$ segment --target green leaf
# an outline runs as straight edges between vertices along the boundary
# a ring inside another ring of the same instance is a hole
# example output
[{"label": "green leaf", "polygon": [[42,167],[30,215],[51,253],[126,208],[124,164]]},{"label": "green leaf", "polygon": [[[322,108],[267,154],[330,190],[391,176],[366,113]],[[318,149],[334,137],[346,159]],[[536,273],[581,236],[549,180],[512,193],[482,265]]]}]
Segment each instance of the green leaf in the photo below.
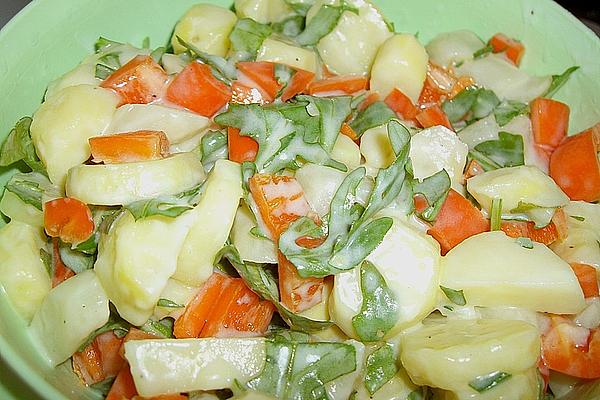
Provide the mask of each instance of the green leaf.
[{"label": "green leaf", "polygon": [[174,218],[180,215],[186,211],[192,209],[194,204],[196,204],[202,188],[202,183],[188,190],[178,194],[169,196],[162,196],[154,199],[137,201],[129,204],[123,207],[131,212],[132,216],[137,220],[157,215]]},{"label": "green leaf", "polygon": [[475,119],[480,119],[490,114],[500,102],[500,101],[493,91],[481,88],[468,87],[462,91],[452,99],[443,101],[442,108],[452,123],[456,123],[466,117],[471,117]]},{"label": "green leaf", "polygon": [[529,113],[530,110],[527,104],[516,101],[508,100],[509,101],[504,100],[494,109],[494,114],[496,121],[501,127],[507,124],[515,118],[515,117]]},{"label": "green leaf", "polygon": [[361,112],[359,112],[355,119],[350,124],[351,128],[354,130],[358,137],[362,136],[363,133],[369,129],[382,125],[396,118],[396,114],[382,101],[378,101],[373,103]]},{"label": "green leaf", "polygon": [[533,241],[529,238],[525,237],[518,237],[517,239],[516,237],[516,242],[522,247],[528,249],[533,249],[534,247]]},{"label": "green leaf", "polygon": [[282,337],[277,339],[266,339],[266,364],[260,374],[248,382],[247,386],[251,389],[266,393],[278,398],[293,400],[313,400],[328,399],[325,384],[339,377],[354,371],[357,366],[355,346],[344,343],[330,343],[326,342],[308,343],[284,340]]},{"label": "green leaf", "polygon": [[166,48],[163,46],[157,48],[151,52],[150,56],[156,63],[160,63],[162,59],[162,57],[166,52]]},{"label": "green leaf", "polygon": [[511,377],[511,374],[505,372],[499,371],[495,371],[488,374],[478,376],[469,382],[469,386],[478,392],[482,393],[494,387],[503,382]]},{"label": "green leaf", "polygon": [[297,14],[303,17],[307,15],[309,9],[315,4],[315,0],[284,0],[285,3]]},{"label": "green leaf", "polygon": [[233,80],[237,79],[238,72],[233,60],[229,61],[219,56],[206,53],[202,51],[193,45],[184,41],[181,37],[177,36],[178,42],[189,51],[190,55],[196,59],[211,67],[213,74],[216,78],[229,85],[230,85]]},{"label": "green leaf", "polygon": [[336,26],[344,11],[352,11],[357,13],[356,9],[347,6],[343,0],[342,5],[338,6],[322,5],[318,11],[306,26],[305,30],[301,34],[296,37],[296,42],[302,46],[315,46],[322,38],[330,33]]},{"label": "green leaf", "polygon": [[108,47],[113,46],[121,45],[124,43],[117,42],[103,37],[99,37],[97,41],[95,43],[94,48],[96,53],[100,52],[104,50]]},{"label": "green leaf", "polygon": [[149,319],[145,324],[140,327],[140,329],[146,332],[154,335],[161,338],[174,338],[173,332],[174,320],[170,316],[159,321]]},{"label": "green leaf", "polygon": [[493,198],[490,213],[490,221],[491,219],[490,228],[491,231],[496,231],[501,229],[502,206],[502,198]]},{"label": "green leaf", "polygon": [[22,117],[15,125],[0,148],[0,166],[7,166],[19,161],[23,161],[34,171],[47,175],[45,167],[38,157],[33,143],[31,139],[30,128],[32,121],[32,117]]},{"label": "green leaf", "polygon": [[476,59],[481,58],[493,52],[493,46],[489,45],[491,44],[485,44],[487,45],[473,53],[473,58]]},{"label": "green leaf", "polygon": [[13,175],[5,187],[6,190],[13,193],[22,201],[27,204],[29,204],[41,211],[43,210],[43,203],[46,197],[54,198],[55,197],[61,197],[58,189],[49,180],[45,175],[37,172],[32,172],[28,173],[18,173]]},{"label": "green leaf", "polygon": [[296,15],[287,18],[280,22],[272,24],[272,28],[274,32],[284,35],[288,37],[293,38],[297,37],[305,28],[305,17],[300,15]]},{"label": "green leaf", "polygon": [[412,188],[413,193],[423,195],[427,201],[428,206],[424,211],[420,213],[420,217],[426,221],[431,222],[435,220],[446,198],[451,187],[451,180],[448,174],[445,170],[442,170],[437,173],[425,179],[421,182],[417,180],[413,181]]},{"label": "green leaf", "polygon": [[210,131],[203,136],[199,145],[194,151],[196,153],[200,155],[200,159],[206,171],[211,170],[217,160],[222,159],[228,159],[228,139],[226,134],[220,131]]},{"label": "green leaf", "polygon": [[585,221],[585,217],[579,216],[575,216],[574,215],[570,216],[570,217],[580,222],[584,222]]},{"label": "green leaf", "polygon": [[[318,121],[318,129],[304,135],[305,142],[312,143],[319,143],[326,151],[331,152],[339,134],[342,125],[351,111],[350,105],[352,98],[349,96],[340,96],[328,98],[302,95],[297,97],[298,102],[306,102],[306,109],[310,117]],[[307,121],[294,121],[298,123],[304,123]]]},{"label": "green leaf", "polygon": [[388,344],[384,344],[368,356],[366,362],[366,368],[364,382],[365,386],[371,395],[372,395],[390,380],[398,372],[393,348]]},{"label": "green leaf", "polygon": [[97,329],[89,335],[87,339],[82,343],[78,350],[78,351],[82,351],[99,335],[106,332],[113,331],[118,337],[122,337],[126,335],[130,328],[131,324],[120,317],[114,306],[110,303],[110,313],[109,318],[105,325]]},{"label": "green leaf", "polygon": [[142,44],[142,48],[145,49],[149,49],[150,47],[150,37],[147,36],[143,39]]},{"label": "green leaf", "polygon": [[90,255],[96,254],[101,232],[103,232],[103,228],[108,222],[112,223],[112,220],[118,216],[122,209],[118,208],[99,206],[92,206],[91,208],[95,229],[93,234],[87,240],[72,247],[72,249]]},{"label": "green leaf", "polygon": [[425,398],[423,394],[423,390],[420,388],[415,390],[410,393],[406,400],[424,400]]},{"label": "green leaf", "polygon": [[235,61],[255,61],[257,53],[265,39],[271,35],[272,31],[271,27],[268,25],[262,24],[249,18],[244,18],[237,21],[229,36],[231,44],[231,59]]},{"label": "green leaf", "polygon": [[95,260],[94,256],[78,251],[72,249],[70,244],[60,242],[59,247],[59,252],[61,259],[66,266],[70,269],[77,274],[93,268]]},{"label": "green leaf", "polygon": [[546,92],[542,97],[551,98],[568,80],[571,75],[581,67],[578,66],[572,66],[559,75],[553,75],[551,84]]},{"label": "green leaf", "polygon": [[121,67],[121,65],[118,52],[109,52],[99,57],[96,64],[95,73],[96,78],[104,80],[114,72]]},{"label": "green leaf", "polygon": [[171,300],[163,298],[160,298],[157,303],[158,308],[159,307],[170,308],[184,308],[185,306],[174,302]]},{"label": "green leaf", "polygon": [[485,89],[479,89],[479,93],[471,110],[473,115],[471,116],[475,119],[480,119],[485,117],[492,113],[500,103],[499,99],[493,91]]},{"label": "green leaf", "polygon": [[44,248],[40,249],[40,257],[49,276],[52,277],[53,275],[53,264],[52,255],[44,249],[42,249]]},{"label": "green leaf", "polygon": [[[524,164],[524,150],[523,137],[520,135],[501,131],[498,135],[498,140],[492,140],[480,143],[474,147],[474,157],[477,161],[481,161],[476,157],[480,154],[484,156],[491,161],[500,168],[519,166]],[[482,165],[487,171],[486,164],[489,168],[489,163],[484,159],[482,159]]]},{"label": "green leaf", "polygon": [[448,299],[452,302],[457,305],[462,306],[466,305],[466,301],[463,290],[457,290],[445,287],[440,285],[440,288]]},{"label": "green leaf", "polygon": [[394,327],[398,319],[399,305],[393,291],[389,289],[384,278],[373,264],[365,260],[360,267],[360,283],[362,295],[363,296],[361,309],[358,314],[352,318],[352,325],[355,330],[358,337],[364,342],[372,342],[381,340],[390,329]]}]

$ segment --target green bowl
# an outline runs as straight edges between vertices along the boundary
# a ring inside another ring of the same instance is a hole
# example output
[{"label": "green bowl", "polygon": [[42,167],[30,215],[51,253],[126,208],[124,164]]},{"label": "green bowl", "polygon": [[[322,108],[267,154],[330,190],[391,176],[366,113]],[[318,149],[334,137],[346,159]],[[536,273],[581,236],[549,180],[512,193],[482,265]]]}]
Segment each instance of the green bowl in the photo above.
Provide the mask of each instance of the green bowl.
[{"label": "green bowl", "polygon": [[[176,20],[197,0],[38,0],[32,2],[0,31],[0,131],[4,137],[19,117],[32,114],[40,104],[47,84],[76,65],[86,55],[93,51],[93,44],[100,35],[116,40],[139,44],[148,35],[153,46],[166,43]],[[418,33],[421,41],[426,44],[436,33],[460,29],[470,29],[486,39],[498,31],[521,39],[527,47],[522,68],[537,74],[556,74],[575,64],[582,67],[556,97],[571,106],[570,132],[577,132],[600,121],[600,41],[596,35],[557,4],[549,0],[373,0],[394,23],[398,31]],[[9,304],[5,293],[0,286],[0,399],[95,399],[100,397],[79,384],[68,363],[54,370],[45,366],[26,333],[26,328]],[[0,181],[3,185],[15,169],[0,169]],[[214,0],[209,2],[229,7],[231,0]]]}]

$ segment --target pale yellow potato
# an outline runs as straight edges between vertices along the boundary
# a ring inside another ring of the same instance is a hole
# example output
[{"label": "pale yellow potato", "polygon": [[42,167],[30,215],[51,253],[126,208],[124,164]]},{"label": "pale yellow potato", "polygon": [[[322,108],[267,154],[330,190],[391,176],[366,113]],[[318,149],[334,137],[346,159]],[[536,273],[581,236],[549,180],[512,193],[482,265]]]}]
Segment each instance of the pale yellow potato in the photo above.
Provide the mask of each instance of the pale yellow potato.
[{"label": "pale yellow potato", "polygon": [[265,362],[265,338],[205,338],[203,339],[172,339],[129,341],[125,344],[125,358],[129,362],[135,385],[140,395],[148,397],[168,393],[176,393],[200,390],[210,390],[231,388],[236,380],[242,383],[261,372]]},{"label": "pale yellow potato", "polygon": [[283,41],[267,38],[263,43],[257,54],[257,61],[267,61],[284,64],[293,67],[298,68],[312,72],[316,72],[317,68],[317,57],[314,51],[283,42]]},{"label": "pale yellow potato", "polygon": [[4,193],[0,202],[0,212],[9,217],[13,221],[19,221],[27,224],[39,229],[43,228],[44,223],[43,220],[43,212],[32,205],[24,202],[15,194],[5,189]]},{"label": "pale yellow potato", "polygon": [[160,196],[177,194],[189,189],[201,183],[205,177],[204,170],[198,156],[192,153],[179,153],[163,159],[148,161],[114,164],[82,165],[72,168],[69,172],[66,185],[66,192],[69,197],[74,197],[88,204],[101,205],[125,205],[140,200],[152,199]]},{"label": "pale yellow potato", "polygon": [[585,307],[584,297],[576,277],[569,265],[544,245],[534,242],[531,249],[521,246],[516,239],[508,237],[501,231],[496,231],[478,234],[467,239],[451,250],[444,258],[440,282],[442,286],[457,290],[463,290],[468,306],[514,306],[536,311],[560,314],[576,314]]},{"label": "pale yellow potato", "polygon": [[42,355],[53,367],[67,360],[85,341],[91,333],[102,326],[108,321],[109,315],[108,299],[94,271],[88,270],[68,279],[50,291],[43,301],[41,306],[33,318],[29,331],[34,339],[38,342]]},{"label": "pale yellow potato", "polygon": [[162,57],[161,61],[164,69],[167,74],[171,75],[176,74],[180,72],[185,68],[187,64],[182,58],[178,56],[173,54],[165,53]]},{"label": "pale yellow potato", "polygon": [[372,128],[364,132],[361,137],[360,150],[365,160],[367,165],[376,168],[386,168],[395,160],[396,156],[389,140],[389,138],[386,124]]},{"label": "pale yellow potato", "polygon": [[410,379],[404,369],[399,369],[397,373],[393,377],[371,396],[363,384],[358,384],[357,389],[356,400],[407,400],[409,395],[418,388]]},{"label": "pale yellow potato", "polygon": [[323,217],[330,212],[330,204],[337,190],[345,178],[346,174],[338,170],[328,167],[312,164],[307,164],[296,171],[295,177],[304,191],[304,195],[310,206],[319,216]]},{"label": "pale yellow potato", "polygon": [[108,126],[118,103],[120,99],[113,91],[89,85],[78,85],[65,88],[42,104],[39,109],[35,112],[31,126],[31,136],[39,157],[46,166],[50,180],[56,185],[60,187],[64,185],[69,169],[86,161],[91,155],[88,139],[103,133]]},{"label": "pale yellow potato", "polygon": [[279,22],[285,19],[294,13],[284,0],[235,0],[234,4],[236,13],[239,18],[250,18],[262,24],[267,24],[275,22]]},{"label": "pale yellow potato", "polygon": [[458,30],[449,32],[441,33],[437,35],[426,45],[426,49],[432,62],[439,66],[448,67],[459,62],[472,59],[475,52],[483,48],[485,44],[476,34],[468,30]]},{"label": "pale yellow potato", "polygon": [[173,308],[163,307],[156,305],[153,314],[157,321],[167,317],[171,317],[176,320],[185,311],[185,306],[199,293],[199,288],[185,285],[174,279],[169,279],[166,284],[160,295],[160,299],[165,299],[170,300],[184,307],[180,308]]},{"label": "pale yellow potato", "polygon": [[600,271],[600,246],[597,245],[600,238],[600,205],[579,201],[572,201],[565,206],[564,210],[567,215],[567,222],[568,232],[567,237],[563,240],[553,243],[550,247],[562,258],[568,262],[576,262],[595,266]]},{"label": "pale yellow potato", "polygon": [[15,219],[0,229],[0,282],[16,312],[28,323],[33,317],[51,288],[51,281],[48,273],[40,257],[40,249],[45,248],[45,241],[41,229],[16,220]]},{"label": "pale yellow potato", "polygon": [[514,375],[495,387],[480,393],[470,388],[461,392],[454,392],[440,391],[440,400],[512,400],[516,399],[521,400],[538,400],[540,378],[537,368],[533,367],[524,373]]},{"label": "pale yellow potato", "polygon": [[258,225],[248,207],[244,204],[239,207],[235,217],[231,233],[231,241],[238,250],[242,260],[251,262],[277,264],[277,250],[273,241],[265,238],[259,238],[250,233],[251,229]]},{"label": "pale yellow potato", "polygon": [[342,163],[347,166],[348,170],[352,170],[356,168],[360,165],[361,159],[361,155],[359,147],[355,142],[346,135],[340,134],[337,139],[331,152],[331,158]]},{"label": "pale yellow potato", "polygon": [[526,372],[537,364],[540,351],[540,340],[537,328],[525,322],[487,319],[482,320],[449,320],[445,322],[428,325],[403,335],[401,342],[401,361],[412,381],[418,385],[424,385],[456,392],[465,392],[472,390],[467,384],[477,377],[497,370],[515,375]]},{"label": "pale yellow potato", "polygon": [[189,9],[179,21],[176,25],[171,39],[171,43],[176,54],[186,51],[186,48],[179,43],[177,36],[181,37],[184,41],[209,54],[217,55],[223,57],[227,54],[230,46],[229,36],[237,20],[236,15],[231,11],[222,7],[210,4],[196,4]]},{"label": "pale yellow potato", "polygon": [[374,61],[371,71],[370,89],[379,93],[382,98],[387,97],[393,89],[397,88],[408,97],[416,104],[423,87],[426,78],[427,68],[429,58],[425,49],[414,35],[410,34],[397,34],[386,40],[380,48]]},{"label": "pale yellow potato", "polygon": [[92,62],[82,63],[73,69],[49,84],[45,94],[45,100],[49,99],[58,93],[63,89],[68,87],[80,85],[87,85],[98,86],[102,81],[95,76],[96,63]]},{"label": "pale yellow potato", "polygon": [[218,251],[223,247],[229,236],[238,207],[243,194],[240,164],[227,160],[217,160],[205,184],[205,188],[199,203],[191,212],[195,215],[196,220],[186,237],[177,260],[177,268],[173,277],[185,284],[192,286],[198,286],[208,279],[212,272],[214,259]]}]

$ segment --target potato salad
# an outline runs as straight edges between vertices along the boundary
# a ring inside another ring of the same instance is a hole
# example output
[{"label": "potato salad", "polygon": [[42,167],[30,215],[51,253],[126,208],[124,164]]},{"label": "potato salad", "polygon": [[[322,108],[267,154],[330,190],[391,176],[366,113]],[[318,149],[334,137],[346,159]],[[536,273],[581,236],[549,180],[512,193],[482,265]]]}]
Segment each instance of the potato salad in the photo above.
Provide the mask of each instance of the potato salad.
[{"label": "potato salad", "polygon": [[48,85],[42,104],[32,115],[19,119],[0,149],[0,166],[14,165],[0,202],[0,210],[8,221],[0,230],[0,291],[27,325],[32,342],[50,367],[68,366],[84,385],[108,400],[306,399],[489,400],[599,399],[600,393],[600,204],[600,123],[582,132],[569,132],[570,106],[552,98],[580,67],[535,76],[519,67],[528,46],[506,32],[483,38],[468,30],[441,33],[427,43],[388,20],[369,0],[237,0],[230,9],[210,4],[195,4],[179,19],[167,44],[157,47],[147,39],[136,45],[101,36],[81,63]]}]

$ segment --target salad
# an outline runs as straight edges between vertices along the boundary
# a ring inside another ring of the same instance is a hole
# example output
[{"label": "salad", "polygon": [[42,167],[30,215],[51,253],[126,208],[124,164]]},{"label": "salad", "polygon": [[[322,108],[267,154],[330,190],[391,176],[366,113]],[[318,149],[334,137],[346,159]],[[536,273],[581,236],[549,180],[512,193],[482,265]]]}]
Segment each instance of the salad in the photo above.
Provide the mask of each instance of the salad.
[{"label": "salad", "polygon": [[232,10],[209,4],[196,4],[181,17],[167,46],[152,48],[148,39],[140,47],[100,37],[93,53],[65,75],[50,83],[38,111],[19,120],[0,148],[0,165],[20,168],[5,185],[0,210],[10,221],[0,229],[0,283],[44,359],[53,367],[66,363],[84,384],[109,400],[136,399],[504,399],[508,400],[591,399],[600,397],[600,301],[598,285],[600,262],[600,124],[568,136],[570,106],[552,98],[579,66],[548,76],[534,76],[519,68],[527,45],[500,32],[484,40],[468,30],[440,34],[424,46],[414,33],[400,33],[369,0],[236,0]]}]

